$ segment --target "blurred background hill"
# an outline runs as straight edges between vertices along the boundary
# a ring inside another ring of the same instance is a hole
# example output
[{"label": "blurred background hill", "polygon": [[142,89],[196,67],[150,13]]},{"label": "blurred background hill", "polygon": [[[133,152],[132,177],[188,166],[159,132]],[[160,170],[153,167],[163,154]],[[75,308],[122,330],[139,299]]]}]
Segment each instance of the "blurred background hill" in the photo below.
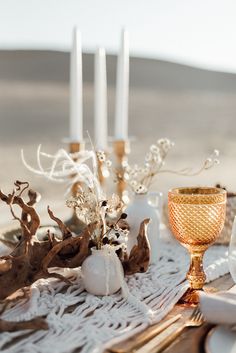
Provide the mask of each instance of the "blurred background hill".
[{"label": "blurred background hill", "polygon": [[[129,109],[130,117],[129,132],[137,139],[132,144],[132,151],[130,157],[131,161],[142,161],[150,144],[160,137],[170,137],[176,144],[168,159],[168,167],[179,169],[186,166],[198,167],[201,161],[216,147],[221,153],[221,164],[214,169],[194,178],[181,178],[171,175],[161,175],[153,187],[166,191],[170,186],[189,183],[211,183],[220,182],[236,190],[236,184],[234,175],[236,155],[236,75],[203,70],[173,63],[149,59],[131,58],[130,69],[130,100]],[[43,181],[26,170],[20,160],[20,148],[24,149],[26,157],[30,163],[35,164],[37,146],[41,143],[45,151],[54,152],[60,147],[68,147],[61,141],[68,136],[69,124],[69,54],[60,52],[38,51],[0,51],[0,178],[2,188],[8,189],[15,178],[32,180],[34,186],[43,192],[48,199],[52,198],[56,190],[65,190],[62,186]],[[85,128],[93,137],[93,55],[86,53],[83,57],[84,103]],[[116,56],[107,56],[108,79],[109,134],[113,136],[116,60]]]},{"label": "blurred background hill", "polygon": [[103,0],[99,1],[65,0],[0,0],[0,186],[5,191],[11,190],[13,181],[17,178],[31,181],[33,187],[42,192],[46,204],[64,200],[65,186],[54,184],[36,177],[26,170],[20,159],[20,149],[24,149],[26,158],[30,164],[35,165],[37,147],[41,142],[43,151],[54,153],[60,147],[68,147],[62,141],[69,133],[69,71],[72,28],[76,25],[80,28],[82,34],[83,54],[83,70],[84,128],[93,138],[94,94],[93,80],[94,52],[98,46],[104,46],[107,52],[109,135],[113,136],[116,69],[116,58],[119,42],[120,31],[124,26],[130,31],[130,48],[131,52],[130,71],[129,132],[136,140],[132,141],[130,158],[131,162],[142,161],[148,146],[158,138],[167,137],[175,141],[175,146],[168,159],[166,167],[173,169],[179,169],[190,166],[197,169],[206,156],[215,148],[220,150],[221,165],[194,178],[185,178],[170,174],[158,176],[152,189],[166,191],[173,186],[192,184],[210,185],[219,182],[236,191],[235,169],[236,157],[236,51],[234,44],[236,27],[235,17],[236,3],[232,0],[207,0],[201,3],[191,0],[171,0],[129,1]]}]

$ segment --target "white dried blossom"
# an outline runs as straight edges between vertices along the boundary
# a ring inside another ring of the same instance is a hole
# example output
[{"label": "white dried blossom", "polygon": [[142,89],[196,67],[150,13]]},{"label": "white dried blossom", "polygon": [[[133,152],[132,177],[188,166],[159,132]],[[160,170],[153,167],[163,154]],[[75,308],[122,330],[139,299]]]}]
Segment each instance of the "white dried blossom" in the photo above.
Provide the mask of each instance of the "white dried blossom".
[{"label": "white dried blossom", "polygon": [[165,165],[165,161],[168,154],[174,145],[173,142],[166,138],[158,139],[156,143],[151,145],[145,157],[145,161],[143,167],[136,164],[132,166],[129,165],[128,161],[123,162],[123,178],[127,183],[133,191],[134,193],[141,194],[146,193],[149,189],[154,177],[160,173],[169,172],[175,174],[189,176],[197,175],[202,171],[210,168],[214,165],[219,163],[218,157],[219,155],[219,151],[215,150],[213,152],[204,162],[202,167],[198,170],[193,172],[191,168],[186,168],[182,170],[177,171],[169,170],[163,170],[163,166]]},{"label": "white dried blossom", "polygon": [[150,162],[152,159],[152,153],[150,152],[148,152],[145,157],[145,161],[148,162]]},{"label": "white dried blossom", "polygon": [[121,207],[121,201],[118,195],[113,193],[112,195],[107,201],[108,208],[112,209],[116,209]]},{"label": "white dried blossom", "polygon": [[99,150],[96,153],[97,159],[99,163],[102,176],[105,178],[108,178],[110,175],[110,171],[112,164],[111,160],[107,159],[107,155],[106,155],[105,151]]},{"label": "white dried blossom", "polygon": [[88,224],[92,223],[93,222],[99,221],[100,217],[98,207],[98,201],[95,194],[91,189],[87,189],[86,191],[82,190],[75,196],[71,197],[66,201],[66,205],[71,208],[75,210],[78,217],[83,223]]},{"label": "white dried blossom", "polygon": [[[120,243],[123,248],[122,242],[126,242],[127,238],[127,232],[119,228],[118,223],[120,219],[126,217],[122,212],[123,207],[123,203],[120,199],[118,195],[114,194],[108,199],[100,200],[97,199],[96,196],[91,189],[83,189],[75,196],[69,198],[66,203],[68,207],[72,207],[76,212],[79,219],[86,224],[97,222],[97,226],[95,230],[91,236],[91,238],[98,248],[100,248],[106,244],[111,244],[109,245]],[[125,243],[124,246],[125,249]]]},{"label": "white dried blossom", "polygon": [[128,172],[126,170],[123,175],[124,180],[128,181],[130,178],[130,176]]},{"label": "white dried blossom", "polygon": [[110,160],[106,160],[106,165],[109,169],[112,165],[112,162]]},{"label": "white dried blossom", "polygon": [[215,158],[219,157],[219,150],[215,149],[213,152],[213,154],[215,157]]},{"label": "white dried blossom", "polygon": [[134,190],[136,194],[143,194],[147,193],[148,190],[146,186],[140,183],[141,184],[137,184]]},{"label": "white dried blossom", "polygon": [[108,241],[116,242],[123,245],[124,247],[124,249],[126,249],[128,241],[128,237],[129,231],[127,230],[123,230],[120,228],[116,228],[118,229],[112,229],[109,233],[107,237],[110,240]]},{"label": "white dried blossom", "polygon": [[134,189],[138,184],[138,182],[137,181],[132,179],[130,182],[130,184]]},{"label": "white dried blossom", "polygon": [[160,155],[164,157],[170,150],[174,145],[174,143],[168,139],[166,138],[162,138],[157,141],[157,145],[159,146],[160,150]]},{"label": "white dried blossom", "polygon": [[219,155],[219,151],[218,150],[214,150],[212,154],[206,159],[204,165],[204,169],[208,169],[212,167],[213,167],[214,164],[219,164],[219,158],[218,160]]},{"label": "white dried blossom", "polygon": [[159,149],[157,145],[153,144],[150,146],[150,149],[151,153],[158,154],[159,153]]},{"label": "white dried blossom", "polygon": [[99,150],[99,151],[96,152],[98,160],[101,162],[104,162],[106,159],[106,155],[104,151]]},{"label": "white dried blossom", "polygon": [[152,179],[159,171],[163,165],[167,154],[173,144],[170,140],[166,139],[159,139],[156,144],[152,144],[149,149],[145,157],[145,162],[143,166],[136,165],[130,166],[127,160],[123,166],[124,172],[124,178],[135,193],[141,194],[142,193],[146,193],[148,190],[152,181]]}]

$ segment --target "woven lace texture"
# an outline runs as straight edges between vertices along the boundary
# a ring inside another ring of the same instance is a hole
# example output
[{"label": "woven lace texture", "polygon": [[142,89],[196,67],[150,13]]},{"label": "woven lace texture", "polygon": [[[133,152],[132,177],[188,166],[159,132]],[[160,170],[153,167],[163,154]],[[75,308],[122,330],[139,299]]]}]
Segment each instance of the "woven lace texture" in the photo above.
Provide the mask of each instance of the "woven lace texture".
[{"label": "woven lace texture", "polygon": [[[56,353],[71,353],[78,347],[82,353],[102,353],[106,347],[126,338],[143,329],[152,323],[159,322],[173,307],[189,286],[185,278],[189,263],[189,255],[183,247],[176,243],[162,241],[161,257],[157,265],[150,266],[148,272],[126,277],[128,292],[127,298],[123,297],[121,291],[111,296],[98,297],[91,295],[84,291],[81,276],[80,269],[64,269],[61,273],[65,276],[72,278],[73,284],[69,286],[55,279],[39,280],[32,287],[31,299],[26,302],[21,302],[4,313],[4,319],[16,321],[28,320],[36,316],[46,316],[49,326],[49,330],[30,333],[26,338],[22,336],[27,332],[1,333],[0,338],[0,352],[5,353],[43,353],[47,352]],[[208,282],[228,273],[227,246],[213,246],[205,253],[204,266]],[[21,340],[15,340],[15,344],[9,344],[12,340],[21,336]]]}]

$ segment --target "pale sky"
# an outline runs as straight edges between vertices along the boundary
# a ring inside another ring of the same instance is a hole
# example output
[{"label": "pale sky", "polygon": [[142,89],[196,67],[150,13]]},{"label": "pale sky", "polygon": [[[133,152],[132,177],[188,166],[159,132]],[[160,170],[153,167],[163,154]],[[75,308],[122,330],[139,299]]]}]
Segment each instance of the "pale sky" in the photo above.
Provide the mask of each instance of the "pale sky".
[{"label": "pale sky", "polygon": [[117,51],[121,28],[126,27],[130,33],[130,39],[131,55],[163,59],[216,70],[236,72],[236,47],[235,43],[236,29],[236,0],[0,0],[0,49],[33,49],[70,50],[72,28],[76,24],[82,32],[83,50],[87,52],[93,52],[97,46],[104,46],[108,53],[113,53]]}]

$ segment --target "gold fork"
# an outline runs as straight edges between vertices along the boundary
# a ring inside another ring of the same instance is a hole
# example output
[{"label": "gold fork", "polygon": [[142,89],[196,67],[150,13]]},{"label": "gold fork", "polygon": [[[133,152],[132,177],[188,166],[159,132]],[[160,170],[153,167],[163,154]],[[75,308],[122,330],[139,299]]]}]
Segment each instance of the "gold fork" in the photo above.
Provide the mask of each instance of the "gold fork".
[{"label": "gold fork", "polygon": [[175,340],[186,328],[191,327],[198,327],[202,325],[204,321],[204,319],[202,313],[201,313],[199,308],[197,307],[193,312],[189,318],[175,331],[171,333],[161,341],[159,342],[158,343],[158,338],[155,338],[151,341],[135,352],[140,353],[159,353],[164,351],[169,345],[175,341]]},{"label": "gold fork", "polygon": [[146,330],[137,336],[134,336],[133,339],[129,339],[126,343],[122,342],[115,345],[107,350],[111,353],[130,353],[135,351],[146,343],[165,330],[181,318],[181,317],[180,313],[160,324],[154,325],[147,331]]}]

